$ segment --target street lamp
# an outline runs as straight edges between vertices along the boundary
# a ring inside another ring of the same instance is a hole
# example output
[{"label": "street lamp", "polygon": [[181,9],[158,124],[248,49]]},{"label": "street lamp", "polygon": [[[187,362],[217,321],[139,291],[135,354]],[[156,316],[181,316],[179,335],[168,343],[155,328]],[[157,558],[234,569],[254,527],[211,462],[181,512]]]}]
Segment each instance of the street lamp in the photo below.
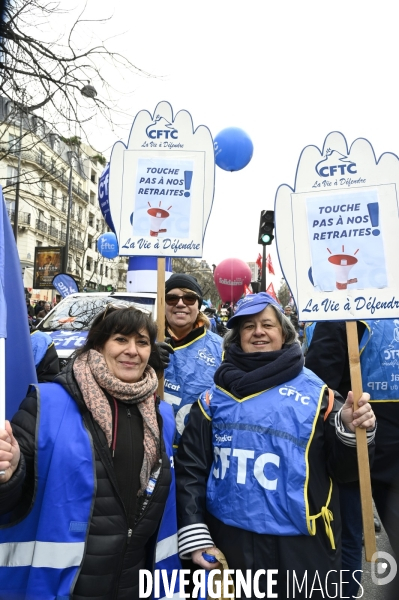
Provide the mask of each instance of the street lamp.
[{"label": "street lamp", "polygon": [[[67,273],[68,262],[69,246],[70,224],[71,215],[72,207],[72,182],[73,166],[73,162],[74,154],[79,161],[79,155],[73,150],[69,150],[71,151],[67,151],[68,159],[70,166],[69,178],[68,187],[68,204],[67,217],[66,240],[65,242],[63,259],[62,270],[65,273]],[[90,81],[88,81],[88,85],[85,85],[80,91],[83,96],[89,98],[94,98],[97,94],[97,93],[94,87],[90,85]]]},{"label": "street lamp", "polygon": [[84,86],[83,87],[80,91],[82,95],[83,96],[87,98],[93,99],[97,96],[97,92],[95,88],[90,84],[90,81],[88,81],[88,84]]},{"label": "street lamp", "polygon": [[75,151],[67,151],[68,159],[70,166],[69,178],[68,187],[68,201],[67,218],[66,239],[64,249],[62,271],[67,274],[69,247],[70,223],[72,207],[72,184],[73,164],[73,160]]}]

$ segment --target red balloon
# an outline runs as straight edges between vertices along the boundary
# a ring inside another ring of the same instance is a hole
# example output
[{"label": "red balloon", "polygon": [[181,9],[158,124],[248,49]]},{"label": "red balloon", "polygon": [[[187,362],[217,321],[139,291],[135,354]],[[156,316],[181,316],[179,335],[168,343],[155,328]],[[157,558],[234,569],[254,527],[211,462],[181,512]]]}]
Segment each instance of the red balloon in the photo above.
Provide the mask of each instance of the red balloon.
[{"label": "red balloon", "polygon": [[220,296],[223,302],[236,302],[240,299],[244,292],[244,285],[249,285],[251,281],[251,271],[248,265],[242,260],[234,258],[223,260],[215,269],[214,274],[214,280]]}]

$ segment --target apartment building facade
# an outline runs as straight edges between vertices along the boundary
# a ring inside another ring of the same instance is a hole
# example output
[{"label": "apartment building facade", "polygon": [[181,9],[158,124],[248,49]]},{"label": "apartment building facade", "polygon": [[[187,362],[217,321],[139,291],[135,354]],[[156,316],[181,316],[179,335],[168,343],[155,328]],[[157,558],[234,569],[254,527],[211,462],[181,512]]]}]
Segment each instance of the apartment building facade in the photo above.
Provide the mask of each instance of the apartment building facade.
[{"label": "apartment building facade", "polygon": [[[10,220],[14,225],[16,185],[18,178],[20,183],[17,242],[22,272],[25,276],[25,282],[29,280],[28,273],[33,272],[35,250],[37,246],[64,246],[66,241],[70,177],[72,177],[72,204],[70,214],[70,230],[67,272],[75,278],[81,291],[99,290],[104,292],[109,285],[118,290],[126,290],[126,260],[118,257],[112,260],[102,257],[97,251],[97,238],[104,232],[109,230],[102,216],[98,201],[98,179],[104,167],[104,159],[92,148],[75,137],[65,138],[51,132],[44,121],[34,114],[22,114],[17,108],[0,97],[0,179]],[[50,290],[32,290],[32,297],[51,300],[56,294]]]}]

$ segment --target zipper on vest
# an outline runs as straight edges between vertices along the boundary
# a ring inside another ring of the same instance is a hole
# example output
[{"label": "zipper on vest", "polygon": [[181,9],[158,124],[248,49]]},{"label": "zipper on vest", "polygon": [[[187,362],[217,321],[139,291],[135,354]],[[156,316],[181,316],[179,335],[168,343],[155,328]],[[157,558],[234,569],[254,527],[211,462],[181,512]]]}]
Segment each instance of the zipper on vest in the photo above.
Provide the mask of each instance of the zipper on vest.
[{"label": "zipper on vest", "polygon": [[159,474],[155,483],[154,489],[151,495],[149,496],[148,501],[143,511],[135,524],[135,527],[140,523],[142,519],[146,514],[150,505],[152,500],[153,500],[154,496],[158,491],[159,487],[158,482],[161,478],[163,471],[163,466],[161,465]]},{"label": "zipper on vest", "polygon": [[127,544],[130,544],[131,539],[133,531],[133,529],[129,528],[127,534]]}]

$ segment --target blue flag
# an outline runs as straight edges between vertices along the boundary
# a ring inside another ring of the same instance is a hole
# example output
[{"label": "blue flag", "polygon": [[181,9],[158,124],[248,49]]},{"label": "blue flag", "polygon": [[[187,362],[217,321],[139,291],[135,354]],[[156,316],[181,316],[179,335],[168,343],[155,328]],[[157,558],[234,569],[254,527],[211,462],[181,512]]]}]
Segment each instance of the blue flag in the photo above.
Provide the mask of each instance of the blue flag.
[{"label": "blue flag", "polygon": [[71,294],[79,292],[79,289],[77,283],[73,277],[69,275],[64,273],[60,273],[53,278],[52,284],[59,293],[63,298]]},{"label": "blue flag", "polygon": [[109,202],[109,172],[110,166],[108,162],[99,179],[98,192],[98,196],[100,208],[104,218],[108,226],[112,232],[115,232],[115,228],[112,219],[110,211]]},{"label": "blue flag", "polygon": [[4,274],[5,266],[4,268],[5,254],[4,229],[3,222],[5,217],[8,221],[7,213],[4,218],[4,211],[3,208],[4,202],[2,202],[0,214],[0,338],[3,339],[7,337],[7,330],[6,326],[7,314],[7,310],[5,298],[4,293]]},{"label": "blue flag", "polygon": [[29,384],[38,382],[36,374],[28,324],[27,310],[20,263],[17,249],[12,229],[7,213],[2,191],[0,186],[0,303],[0,336],[6,338],[5,345],[5,375],[6,397],[6,418],[10,419],[18,409],[19,405],[26,395]]}]

